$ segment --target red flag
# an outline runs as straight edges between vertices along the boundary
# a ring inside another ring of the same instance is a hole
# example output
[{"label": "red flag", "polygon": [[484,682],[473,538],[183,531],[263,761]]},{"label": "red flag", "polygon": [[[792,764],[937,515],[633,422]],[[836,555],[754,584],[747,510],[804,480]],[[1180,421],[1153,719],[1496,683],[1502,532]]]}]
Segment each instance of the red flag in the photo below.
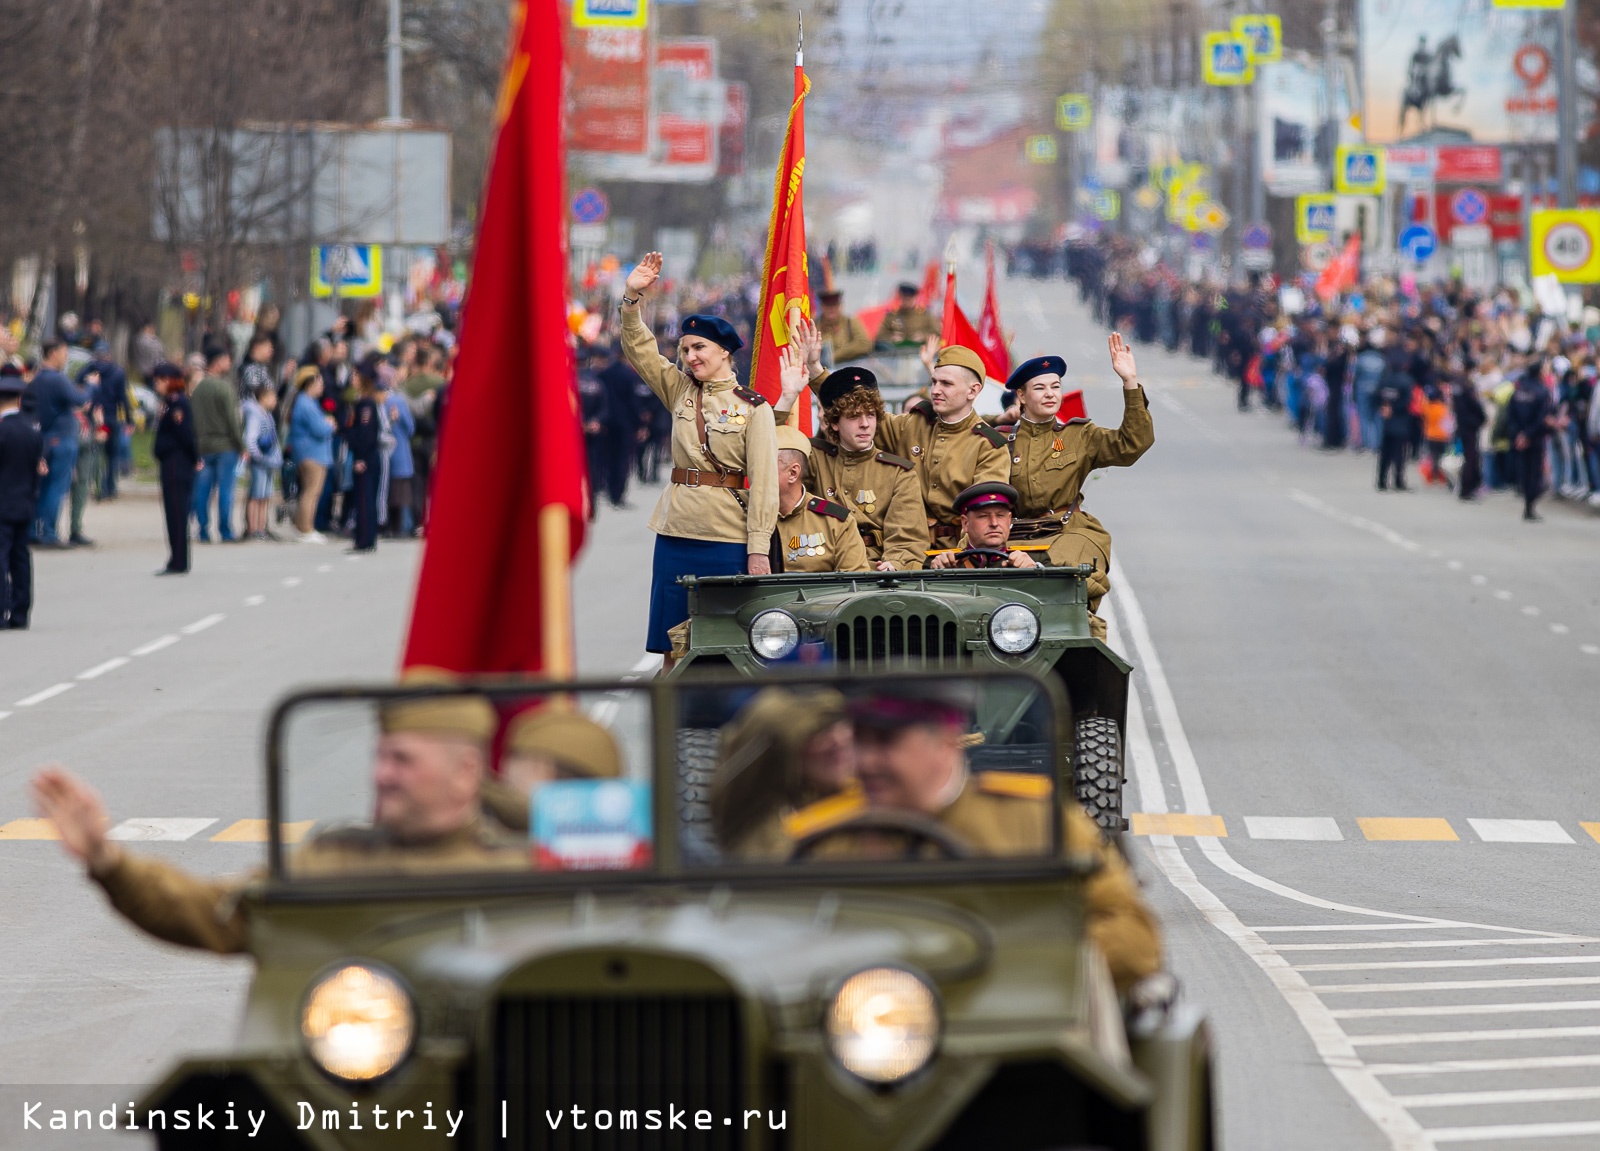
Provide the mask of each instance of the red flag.
[{"label": "red flag", "polygon": [[1343,293],[1353,290],[1359,284],[1360,234],[1352,232],[1340,254],[1332,260],[1317,278],[1314,288],[1316,294],[1325,304]]},{"label": "red flag", "polygon": [[995,379],[1003,381],[1008,378],[1011,370],[1011,358],[1000,319],[996,291],[993,245],[990,241],[986,246],[987,276],[984,306],[977,326],[978,348]]},{"label": "red flag", "polygon": [[557,0],[520,0],[513,14],[509,54],[497,107],[497,135],[484,197],[458,357],[445,418],[428,529],[404,658],[405,666],[436,666],[463,673],[540,671],[556,677],[573,671],[569,565],[584,537],[586,465],[566,315],[566,248],[564,178],[562,20]]},{"label": "red flag", "polygon": [[915,306],[925,309],[931,308],[938,296],[938,284],[939,260],[930,260],[926,266],[922,285],[915,300]]},{"label": "red flag", "polygon": [[1009,357],[1004,361],[997,361],[982,339],[978,330],[966,316],[956,299],[954,265],[952,264],[946,278],[943,315],[940,338],[941,346],[960,345],[968,348],[975,352],[983,362],[988,376],[1002,382],[1009,376],[1008,364]]},{"label": "red flag", "polygon": [[[786,134],[775,177],[773,204],[763,268],[763,280],[751,355],[750,386],[769,400],[777,400],[781,391],[781,349],[789,343],[789,323],[793,309],[808,317],[812,314],[807,264],[803,202],[803,174],[805,163],[804,100],[810,87],[801,56],[797,54],[794,78],[794,93]],[[811,433],[811,404],[797,405],[799,431]]]}]

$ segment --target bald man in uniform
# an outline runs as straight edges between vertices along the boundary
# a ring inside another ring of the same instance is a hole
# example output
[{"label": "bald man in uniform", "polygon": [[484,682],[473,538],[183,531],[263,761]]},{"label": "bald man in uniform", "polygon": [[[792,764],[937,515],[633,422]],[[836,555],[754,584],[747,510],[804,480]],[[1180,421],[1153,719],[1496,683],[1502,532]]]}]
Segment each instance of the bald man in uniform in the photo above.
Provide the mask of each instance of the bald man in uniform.
[{"label": "bald man in uniform", "polygon": [[807,467],[813,451],[811,440],[786,423],[776,429],[779,485],[778,520],[773,535],[772,572],[811,572],[868,571],[870,566],[854,512],[845,506],[812,494],[805,486]]},{"label": "bald man in uniform", "polygon": [[[400,873],[409,874],[526,867],[526,853],[506,845],[481,817],[479,793],[487,768],[487,748],[496,726],[495,711],[486,699],[469,694],[384,701],[378,709],[380,731],[373,764],[374,808],[372,826],[337,829],[313,838],[294,851],[286,867],[296,877]],[[235,880],[200,879],[156,858],[131,854],[105,835],[109,821],[97,792],[60,767],[47,767],[34,776],[33,789],[39,813],[53,822],[67,851],[82,863],[121,914],[146,932],[169,942],[224,954],[250,951],[250,925],[240,900],[259,875]]]}]

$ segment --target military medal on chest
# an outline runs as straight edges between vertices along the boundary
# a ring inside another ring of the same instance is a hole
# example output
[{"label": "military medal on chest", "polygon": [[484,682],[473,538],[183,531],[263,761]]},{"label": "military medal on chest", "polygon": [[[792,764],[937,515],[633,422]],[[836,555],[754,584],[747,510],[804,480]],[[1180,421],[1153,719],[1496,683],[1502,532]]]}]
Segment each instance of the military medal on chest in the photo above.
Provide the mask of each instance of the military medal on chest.
[{"label": "military medal on chest", "polygon": [[869,513],[876,512],[876,500],[875,491],[870,489],[860,489],[856,496],[856,504]]},{"label": "military medal on chest", "polygon": [[822,555],[823,549],[823,533],[802,533],[791,536],[788,541],[787,560],[797,560],[803,557],[810,557]]},{"label": "military medal on chest", "polygon": [[1062,453],[1064,449],[1064,442],[1060,437],[1056,437],[1051,444],[1052,449],[1051,458],[1058,458]]}]

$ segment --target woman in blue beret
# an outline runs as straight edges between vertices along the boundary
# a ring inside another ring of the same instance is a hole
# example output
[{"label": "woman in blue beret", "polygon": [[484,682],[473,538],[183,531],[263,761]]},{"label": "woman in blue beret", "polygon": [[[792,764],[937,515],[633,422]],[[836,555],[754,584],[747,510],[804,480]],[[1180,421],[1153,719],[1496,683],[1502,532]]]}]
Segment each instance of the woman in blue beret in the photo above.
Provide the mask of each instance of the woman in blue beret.
[{"label": "woman in blue beret", "polygon": [[673,416],[671,478],[652,515],[650,526],[657,534],[646,650],[663,654],[666,668],[673,662],[670,629],[688,618],[687,592],[677,581],[684,575],[770,574],[769,548],[778,510],[775,425],[771,407],[758,393],[737,384],[732,356],[744,345],[730,323],[718,317],[691,314],[682,321],[677,364],[659,354],[654,335],[639,314],[641,296],[659,279],[662,254],[652,252],[628,275],[622,300],[623,348],[627,360]]}]

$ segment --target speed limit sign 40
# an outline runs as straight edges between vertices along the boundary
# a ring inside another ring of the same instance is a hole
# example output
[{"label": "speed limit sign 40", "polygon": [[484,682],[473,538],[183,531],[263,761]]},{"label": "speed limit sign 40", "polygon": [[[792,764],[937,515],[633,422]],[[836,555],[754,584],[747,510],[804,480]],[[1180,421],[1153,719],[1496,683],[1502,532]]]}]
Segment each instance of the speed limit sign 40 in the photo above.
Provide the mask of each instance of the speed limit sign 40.
[{"label": "speed limit sign 40", "polygon": [[1531,271],[1534,276],[1554,274],[1561,283],[1600,283],[1600,209],[1573,210],[1537,210],[1531,213],[1530,259]]}]

